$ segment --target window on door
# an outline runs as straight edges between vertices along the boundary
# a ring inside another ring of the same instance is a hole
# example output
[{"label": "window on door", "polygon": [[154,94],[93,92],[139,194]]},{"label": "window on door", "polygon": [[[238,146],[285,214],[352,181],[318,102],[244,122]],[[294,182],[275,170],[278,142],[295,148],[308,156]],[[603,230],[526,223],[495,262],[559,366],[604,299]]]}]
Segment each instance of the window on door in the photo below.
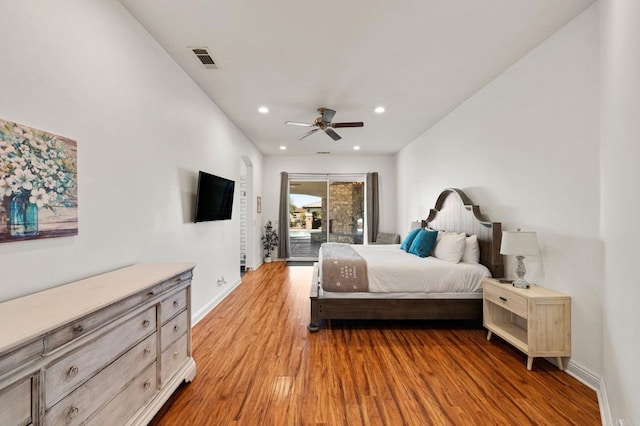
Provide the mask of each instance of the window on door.
[{"label": "window on door", "polygon": [[339,242],[353,244],[363,244],[365,231],[365,191],[364,176],[351,176],[325,175],[321,178],[310,176],[306,177],[302,176],[290,175],[289,180],[289,213],[290,259],[309,260],[317,259],[320,246],[323,242]]}]

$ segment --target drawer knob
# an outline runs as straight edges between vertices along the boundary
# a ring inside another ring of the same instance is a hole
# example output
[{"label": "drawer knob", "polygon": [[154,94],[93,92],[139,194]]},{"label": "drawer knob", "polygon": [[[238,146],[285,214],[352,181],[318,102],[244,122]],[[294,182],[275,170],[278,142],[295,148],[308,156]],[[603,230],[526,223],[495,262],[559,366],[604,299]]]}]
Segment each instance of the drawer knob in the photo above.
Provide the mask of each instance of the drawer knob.
[{"label": "drawer knob", "polygon": [[503,302],[507,302],[507,299],[501,296],[499,297]]},{"label": "drawer knob", "polygon": [[78,373],[79,372],[79,368],[77,366],[73,365],[73,366],[69,368],[68,373],[68,377],[71,378],[75,377]]},{"label": "drawer knob", "polygon": [[151,297],[155,295],[155,292],[152,290],[148,292],[147,295],[147,296]]},{"label": "drawer knob", "polygon": [[174,352],[173,354],[173,358],[176,359],[178,358],[179,354],[179,352]]},{"label": "drawer knob", "polygon": [[74,335],[78,335],[84,331],[83,326],[80,324],[78,324],[78,325],[74,327],[72,331]]},{"label": "drawer knob", "polygon": [[174,332],[177,332],[175,333],[179,332],[180,328],[179,325],[175,325],[174,328]]},{"label": "drawer knob", "polygon": [[68,417],[69,419],[73,419],[78,415],[79,411],[79,410],[77,407],[71,406],[68,412]]},{"label": "drawer knob", "polygon": [[150,325],[150,321],[148,320],[144,320],[142,324],[144,328],[148,328]]},{"label": "drawer knob", "polygon": [[149,348],[145,348],[143,352],[143,357],[146,357],[150,355],[151,354],[151,350]]},{"label": "drawer knob", "polygon": [[173,305],[176,309],[179,305],[179,302],[176,300],[173,301]]},{"label": "drawer knob", "polygon": [[151,382],[148,380],[146,381],[145,382],[143,386],[144,390],[148,390],[151,386]]}]

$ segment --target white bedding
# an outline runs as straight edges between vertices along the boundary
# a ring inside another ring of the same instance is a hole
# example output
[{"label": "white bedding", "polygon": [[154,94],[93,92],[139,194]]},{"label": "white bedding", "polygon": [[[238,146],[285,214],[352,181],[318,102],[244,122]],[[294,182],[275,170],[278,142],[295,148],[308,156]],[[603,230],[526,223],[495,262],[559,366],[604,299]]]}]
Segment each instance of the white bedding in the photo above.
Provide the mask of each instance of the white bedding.
[{"label": "white bedding", "polygon": [[451,263],[432,257],[421,258],[402,250],[399,245],[352,245],[355,251],[366,260],[369,284],[369,293],[393,293],[456,294],[480,294],[482,287],[482,279],[491,276],[490,271],[483,265],[475,263]]}]

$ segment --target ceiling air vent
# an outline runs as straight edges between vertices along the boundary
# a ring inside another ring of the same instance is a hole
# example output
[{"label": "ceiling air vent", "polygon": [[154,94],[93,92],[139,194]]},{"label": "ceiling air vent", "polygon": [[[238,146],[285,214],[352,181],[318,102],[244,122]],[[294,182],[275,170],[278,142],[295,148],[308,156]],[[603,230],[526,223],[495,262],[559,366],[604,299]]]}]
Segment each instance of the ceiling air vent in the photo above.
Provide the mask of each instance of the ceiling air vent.
[{"label": "ceiling air vent", "polygon": [[218,69],[218,67],[206,48],[192,48],[191,50],[206,69]]},{"label": "ceiling air vent", "polygon": [[331,153],[327,151],[320,151],[315,154],[322,155],[328,155]]}]

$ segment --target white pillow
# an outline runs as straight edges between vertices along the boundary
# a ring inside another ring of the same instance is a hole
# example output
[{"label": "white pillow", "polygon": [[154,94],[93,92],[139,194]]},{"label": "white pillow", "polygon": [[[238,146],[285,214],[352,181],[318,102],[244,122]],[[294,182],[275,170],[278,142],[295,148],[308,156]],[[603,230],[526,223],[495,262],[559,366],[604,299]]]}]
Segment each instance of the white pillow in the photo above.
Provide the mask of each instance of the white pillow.
[{"label": "white pillow", "polygon": [[439,259],[449,262],[456,263],[460,262],[465,250],[466,244],[466,234],[462,233],[448,232],[440,232],[433,251],[433,256]]},{"label": "white pillow", "polygon": [[479,263],[480,257],[480,252],[478,240],[476,235],[473,235],[466,237],[466,244],[463,256],[462,257],[462,262],[467,263]]}]

